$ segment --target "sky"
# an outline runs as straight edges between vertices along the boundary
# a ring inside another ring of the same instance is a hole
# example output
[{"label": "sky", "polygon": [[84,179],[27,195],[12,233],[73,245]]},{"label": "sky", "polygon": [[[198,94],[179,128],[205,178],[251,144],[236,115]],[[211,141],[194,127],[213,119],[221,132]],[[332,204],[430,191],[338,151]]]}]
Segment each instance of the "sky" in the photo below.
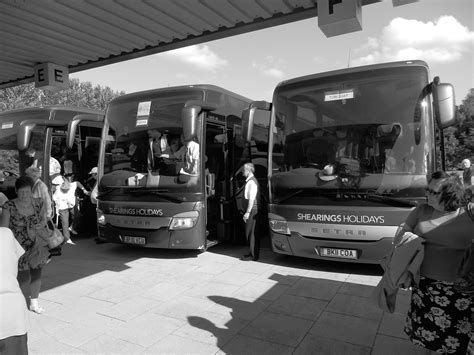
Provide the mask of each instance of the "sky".
[{"label": "sky", "polygon": [[474,0],[424,0],[401,6],[394,7],[391,0],[362,7],[362,31],[327,38],[319,28],[317,17],[183,48],[71,74],[70,77],[129,93],[170,86],[198,84],[214,84],[255,100],[271,100],[274,88],[281,81],[305,75],[356,66],[394,61],[419,59],[427,62],[430,68],[430,80],[439,75],[441,82],[450,83],[455,87],[456,103],[460,104],[474,84]]}]

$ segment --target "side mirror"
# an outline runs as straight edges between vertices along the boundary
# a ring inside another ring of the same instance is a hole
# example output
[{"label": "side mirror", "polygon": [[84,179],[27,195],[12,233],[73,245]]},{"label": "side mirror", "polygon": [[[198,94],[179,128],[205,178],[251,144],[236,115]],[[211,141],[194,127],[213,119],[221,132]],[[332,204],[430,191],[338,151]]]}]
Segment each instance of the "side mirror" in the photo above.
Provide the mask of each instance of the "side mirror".
[{"label": "side mirror", "polygon": [[27,149],[29,145],[31,137],[31,133],[36,126],[53,127],[63,127],[68,124],[64,121],[58,121],[39,119],[32,119],[28,120],[25,120],[20,123],[19,129],[17,135],[17,146],[20,151]]},{"label": "side mirror", "polygon": [[271,103],[264,101],[255,101],[250,104],[248,108],[242,111],[242,135],[245,141],[248,143],[251,141],[253,133],[254,119],[256,109],[257,110],[264,110],[271,111]]},{"label": "side mirror", "polygon": [[79,114],[75,116],[74,116],[72,120],[68,124],[66,144],[68,149],[72,148],[74,144],[74,139],[76,134],[77,128],[81,123],[85,121],[88,122],[103,122],[104,120],[104,116],[102,115],[83,114]]},{"label": "side mirror", "polygon": [[216,109],[216,106],[200,101],[193,101],[195,100],[187,102],[182,110],[181,117],[182,122],[184,139],[189,140],[199,135],[200,126],[198,118],[200,113],[203,111],[212,111]]},{"label": "side mirror", "polygon": [[439,79],[437,76],[432,83],[432,88],[434,111],[438,126],[442,129],[452,126],[456,123],[456,117],[455,113],[456,111],[454,89],[452,85],[444,83],[439,83]]}]

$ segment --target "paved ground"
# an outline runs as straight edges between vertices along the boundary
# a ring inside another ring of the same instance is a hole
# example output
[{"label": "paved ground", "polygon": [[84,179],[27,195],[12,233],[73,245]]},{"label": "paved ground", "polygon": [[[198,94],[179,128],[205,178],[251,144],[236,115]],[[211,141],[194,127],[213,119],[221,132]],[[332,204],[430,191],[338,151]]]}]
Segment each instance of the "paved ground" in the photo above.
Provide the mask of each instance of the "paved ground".
[{"label": "paved ground", "polygon": [[30,354],[76,353],[103,354],[159,354],[166,353],[191,354],[415,354],[419,351],[405,338],[402,327],[409,301],[408,293],[399,295],[396,314],[383,313],[370,300],[370,294],[380,278],[381,270],[378,266],[326,262],[276,255],[267,249],[263,251],[259,262],[238,260],[245,251],[242,247],[219,245],[204,253],[184,251],[142,249],[112,244],[96,245],[92,239],[77,239],[77,246],[65,246],[63,255],[55,258],[44,270],[43,286],[40,298],[47,312],[41,316],[31,313],[31,328],[29,334]]}]

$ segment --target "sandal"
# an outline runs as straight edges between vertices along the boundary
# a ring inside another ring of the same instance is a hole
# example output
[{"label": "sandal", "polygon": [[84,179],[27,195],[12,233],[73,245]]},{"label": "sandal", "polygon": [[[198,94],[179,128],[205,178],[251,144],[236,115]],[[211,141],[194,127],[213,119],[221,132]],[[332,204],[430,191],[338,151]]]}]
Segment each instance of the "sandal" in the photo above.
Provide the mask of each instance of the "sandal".
[{"label": "sandal", "polygon": [[40,314],[44,313],[45,310],[41,306],[37,304],[35,305],[31,304],[29,308],[30,310],[31,311],[35,313]]}]

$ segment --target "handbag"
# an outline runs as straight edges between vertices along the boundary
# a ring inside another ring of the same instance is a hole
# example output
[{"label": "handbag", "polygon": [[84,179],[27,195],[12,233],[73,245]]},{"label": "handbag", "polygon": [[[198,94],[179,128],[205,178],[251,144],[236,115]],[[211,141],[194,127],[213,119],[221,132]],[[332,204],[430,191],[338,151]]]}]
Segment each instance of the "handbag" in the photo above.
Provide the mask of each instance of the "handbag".
[{"label": "handbag", "polygon": [[49,236],[48,243],[49,250],[50,249],[54,249],[58,247],[64,243],[64,237],[61,231],[56,228],[53,225],[53,232],[51,236]]},{"label": "handbag", "polygon": [[[456,279],[453,286],[456,291],[472,296],[474,295],[474,245],[471,245],[471,249],[466,252],[466,266],[462,275]],[[469,203],[465,208],[466,212],[474,223],[474,215],[473,213],[474,203]]]},{"label": "handbag", "polygon": [[61,232],[57,229],[51,221],[47,221],[35,226],[29,226],[28,224],[27,231],[29,236],[31,240],[37,241],[38,236],[45,243],[46,243],[49,249],[53,249],[61,245],[64,241],[64,237]]}]

